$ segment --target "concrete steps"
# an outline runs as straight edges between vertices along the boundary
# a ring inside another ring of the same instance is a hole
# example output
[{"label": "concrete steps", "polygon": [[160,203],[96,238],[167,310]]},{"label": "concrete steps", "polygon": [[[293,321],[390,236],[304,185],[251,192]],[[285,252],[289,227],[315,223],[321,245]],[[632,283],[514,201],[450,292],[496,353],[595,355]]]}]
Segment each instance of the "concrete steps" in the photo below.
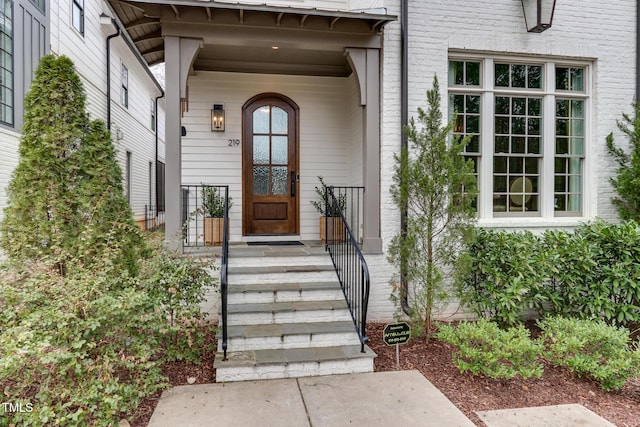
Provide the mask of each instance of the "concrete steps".
[{"label": "concrete steps", "polygon": [[217,382],[223,382],[338,374],[372,372],[374,354],[367,346],[362,353],[358,336],[329,256],[320,247],[298,246],[253,246],[231,250],[229,259],[228,330],[228,358],[224,362],[220,340],[215,362]]}]

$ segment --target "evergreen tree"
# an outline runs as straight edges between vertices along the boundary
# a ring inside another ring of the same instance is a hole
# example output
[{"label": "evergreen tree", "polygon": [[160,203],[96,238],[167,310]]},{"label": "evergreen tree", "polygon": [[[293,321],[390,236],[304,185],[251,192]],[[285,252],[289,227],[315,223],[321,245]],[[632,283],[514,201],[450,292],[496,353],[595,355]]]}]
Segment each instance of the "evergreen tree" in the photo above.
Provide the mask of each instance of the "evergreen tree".
[{"label": "evergreen tree", "polygon": [[111,261],[129,268],[140,247],[140,237],[133,228],[133,218],[122,191],[121,176],[109,134],[101,123],[90,122],[85,109],[85,97],[82,84],[69,58],[49,55],[42,58],[30,90],[25,100],[25,117],[20,147],[20,159],[8,188],[8,203],[0,229],[0,245],[12,259],[20,261],[39,260],[55,267],[64,275],[70,260],[78,260],[85,265],[104,260],[105,250],[109,248]]},{"label": "evergreen tree", "polygon": [[614,139],[612,133],[607,136],[606,142],[609,153],[613,156],[619,166],[617,170],[617,177],[610,180],[618,195],[612,201],[618,210],[621,218],[625,220],[634,220],[640,223],[640,104],[636,102],[633,103],[634,112],[633,117],[625,113],[622,120],[617,122],[618,128],[629,137],[629,153],[614,144]]},{"label": "evergreen tree", "polygon": [[[406,267],[406,278],[411,288],[409,303],[411,319],[417,333],[429,333],[433,320],[434,312],[448,297],[446,278],[448,269],[459,250],[466,232],[475,222],[475,211],[472,205],[476,195],[476,183],[472,161],[464,158],[461,154],[469,139],[450,138],[453,127],[453,120],[443,126],[438,79],[434,77],[433,88],[427,92],[427,109],[418,108],[418,123],[412,118],[405,130],[412,147],[395,156],[395,166],[391,196],[397,207],[407,206],[408,214],[406,235],[399,234],[393,238],[389,248],[389,260],[396,265]],[[394,291],[393,298],[398,299]]]}]

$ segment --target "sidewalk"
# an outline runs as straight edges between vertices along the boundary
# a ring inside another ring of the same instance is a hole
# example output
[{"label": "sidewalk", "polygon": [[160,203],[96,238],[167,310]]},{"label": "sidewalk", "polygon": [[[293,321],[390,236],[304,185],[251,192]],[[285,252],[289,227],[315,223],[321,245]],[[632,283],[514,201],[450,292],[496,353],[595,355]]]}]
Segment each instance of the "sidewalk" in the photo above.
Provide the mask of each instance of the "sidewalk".
[{"label": "sidewalk", "polygon": [[[207,426],[244,427],[419,427],[474,427],[473,423],[418,371],[398,371],[360,374],[198,385],[176,387],[164,392],[150,421],[149,427],[203,427]],[[557,406],[482,412],[478,414],[488,427],[614,427],[613,425],[580,405],[561,405]]]}]

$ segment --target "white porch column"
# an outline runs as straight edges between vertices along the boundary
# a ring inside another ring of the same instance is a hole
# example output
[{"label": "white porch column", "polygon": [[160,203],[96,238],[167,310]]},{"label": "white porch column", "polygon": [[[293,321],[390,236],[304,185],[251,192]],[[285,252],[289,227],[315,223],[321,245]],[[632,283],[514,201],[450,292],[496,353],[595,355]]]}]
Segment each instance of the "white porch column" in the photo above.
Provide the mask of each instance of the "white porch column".
[{"label": "white porch column", "polygon": [[182,229],[181,206],[181,101],[186,100],[186,88],[189,71],[198,51],[203,45],[203,41],[199,39],[190,39],[171,36],[165,36],[165,62],[166,106],[165,132],[165,242],[168,248],[175,250],[181,250]]},{"label": "white porch column", "polygon": [[363,179],[365,187],[363,219],[364,225],[362,250],[367,251],[382,251],[382,245],[380,223],[380,146],[380,51],[376,48],[347,48],[344,52],[357,79],[360,98],[360,103],[363,108]]}]

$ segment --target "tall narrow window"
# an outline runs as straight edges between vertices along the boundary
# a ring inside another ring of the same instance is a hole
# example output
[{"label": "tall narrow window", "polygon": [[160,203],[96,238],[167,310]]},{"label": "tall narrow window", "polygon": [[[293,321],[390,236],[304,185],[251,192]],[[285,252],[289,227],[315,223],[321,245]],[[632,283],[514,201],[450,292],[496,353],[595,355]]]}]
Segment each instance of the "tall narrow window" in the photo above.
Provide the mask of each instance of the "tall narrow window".
[{"label": "tall narrow window", "polygon": [[10,0],[0,0],[0,122],[4,124],[12,126],[14,123],[14,102],[13,47],[13,2]]},{"label": "tall narrow window", "polygon": [[151,118],[150,125],[151,130],[154,131],[156,130],[156,104],[154,99],[151,99],[150,106]]},{"label": "tall narrow window", "polygon": [[128,203],[131,203],[132,173],[132,153],[128,151],[126,153],[125,183],[125,187],[126,199]]},{"label": "tall narrow window", "polygon": [[84,21],[85,17],[84,4],[84,0],[72,0],[72,25],[80,34],[84,35]]},{"label": "tall narrow window", "polygon": [[121,102],[124,107],[128,108],[129,104],[128,81],[128,70],[126,66],[122,63],[121,82]]},{"label": "tall narrow window", "polygon": [[165,164],[159,160],[156,164],[156,198],[157,208],[159,212],[165,212]]}]

